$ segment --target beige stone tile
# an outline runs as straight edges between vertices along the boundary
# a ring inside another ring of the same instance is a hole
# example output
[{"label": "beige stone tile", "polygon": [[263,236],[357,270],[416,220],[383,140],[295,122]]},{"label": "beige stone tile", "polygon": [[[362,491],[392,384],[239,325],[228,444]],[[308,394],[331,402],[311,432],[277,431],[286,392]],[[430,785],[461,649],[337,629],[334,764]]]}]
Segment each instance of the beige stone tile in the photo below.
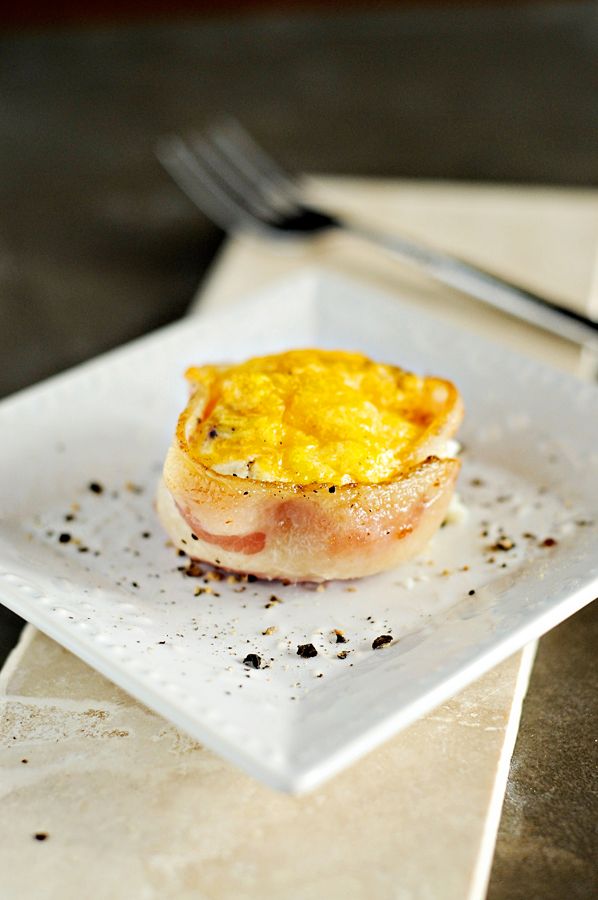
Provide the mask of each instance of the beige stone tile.
[{"label": "beige stone tile", "polygon": [[26,649],[26,664],[10,668],[4,679],[4,690],[6,694],[27,697],[67,698],[73,700],[104,700],[111,703],[121,703],[129,700],[128,695],[111,682],[97,673],[60,645],[38,632],[30,647]]},{"label": "beige stone tile", "polygon": [[[13,862],[0,868],[0,896],[37,900],[42,884],[47,900],[117,900],[121,898],[245,900],[261,895],[291,900],[466,897],[478,849],[519,667],[516,656],[315,793],[298,799],[264,788],[126,696],[112,703],[102,678],[81,663],[60,657],[63,672],[47,684],[46,696],[6,697],[0,725],[1,800],[0,843],[3,858]],[[52,659],[48,639],[36,633],[19,667],[34,692],[42,658]],[[76,674],[86,686],[85,697],[64,695],[66,673]],[[40,843],[33,835],[47,832],[48,839]],[[52,697],[53,686],[62,693]]]}]

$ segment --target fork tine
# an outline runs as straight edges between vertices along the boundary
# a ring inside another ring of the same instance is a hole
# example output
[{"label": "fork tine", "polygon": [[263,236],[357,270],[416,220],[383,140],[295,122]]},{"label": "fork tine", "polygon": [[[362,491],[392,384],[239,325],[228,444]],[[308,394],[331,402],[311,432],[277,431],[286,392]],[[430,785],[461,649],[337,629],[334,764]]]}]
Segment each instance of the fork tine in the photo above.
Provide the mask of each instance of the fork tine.
[{"label": "fork tine", "polygon": [[262,186],[239,169],[219,147],[202,135],[191,135],[189,140],[199,162],[218,182],[222,188],[248,206],[253,214],[267,221],[274,219],[279,209],[279,205],[274,198],[267,195]]},{"label": "fork tine", "polygon": [[267,186],[270,192],[276,191],[283,200],[285,206],[297,206],[299,190],[297,180],[282,168],[254,139],[233,116],[228,118],[210,127],[208,133],[212,140],[235,166],[247,176],[252,182]]},{"label": "fork tine", "polygon": [[253,213],[224,190],[199,161],[183,139],[178,136],[160,138],[156,146],[156,154],[160,162],[179,186],[199,208],[225,230],[233,229],[241,225],[252,230],[263,230],[265,226]]}]

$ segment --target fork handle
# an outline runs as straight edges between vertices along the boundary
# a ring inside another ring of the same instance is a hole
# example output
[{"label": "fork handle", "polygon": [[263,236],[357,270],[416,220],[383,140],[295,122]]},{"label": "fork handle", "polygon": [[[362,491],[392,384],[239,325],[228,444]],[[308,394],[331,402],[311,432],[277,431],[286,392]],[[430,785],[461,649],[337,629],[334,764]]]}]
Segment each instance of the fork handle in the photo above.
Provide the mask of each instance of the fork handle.
[{"label": "fork handle", "polygon": [[340,227],[358,237],[383,248],[396,258],[421,270],[438,282],[460,291],[494,307],[574,342],[598,349],[598,322],[573,310],[566,308],[456,258],[426,247],[400,236],[384,234],[352,222],[339,221]]}]

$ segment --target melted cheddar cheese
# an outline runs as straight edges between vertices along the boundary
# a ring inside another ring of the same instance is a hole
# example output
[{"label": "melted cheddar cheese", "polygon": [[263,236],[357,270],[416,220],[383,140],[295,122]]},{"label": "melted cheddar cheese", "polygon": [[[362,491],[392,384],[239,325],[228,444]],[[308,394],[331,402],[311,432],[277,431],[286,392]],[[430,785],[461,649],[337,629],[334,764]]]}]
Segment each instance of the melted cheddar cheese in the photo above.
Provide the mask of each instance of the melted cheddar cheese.
[{"label": "melted cheddar cheese", "polygon": [[251,359],[238,365],[191,367],[186,374],[192,389],[191,404],[202,410],[186,433],[191,456],[216,472],[261,480],[305,484],[316,483],[380,483],[394,476],[414,443],[431,422],[430,393],[438,383],[388,365],[376,364],[360,353],[306,349]]}]

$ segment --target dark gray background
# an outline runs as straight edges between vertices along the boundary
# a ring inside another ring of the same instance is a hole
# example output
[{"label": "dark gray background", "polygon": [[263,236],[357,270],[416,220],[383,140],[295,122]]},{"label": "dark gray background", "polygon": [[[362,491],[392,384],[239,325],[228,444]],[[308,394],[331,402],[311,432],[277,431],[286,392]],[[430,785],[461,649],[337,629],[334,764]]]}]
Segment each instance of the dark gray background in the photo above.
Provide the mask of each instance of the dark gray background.
[{"label": "dark gray background", "polygon": [[[159,134],[199,126],[223,111],[235,114],[275,153],[292,165],[310,171],[369,175],[586,185],[598,185],[598,8],[594,2],[462,9],[408,9],[345,13],[261,14],[160,24],[48,30],[0,37],[0,395],[9,393],[181,316],[223,237],[193,209],[161,171],[151,151]],[[491,900],[595,897],[595,830],[597,817],[595,772],[598,621],[595,604],[553,631],[541,643],[512,765],[490,888]],[[0,607],[0,655],[4,655],[18,635],[19,620]]]}]

